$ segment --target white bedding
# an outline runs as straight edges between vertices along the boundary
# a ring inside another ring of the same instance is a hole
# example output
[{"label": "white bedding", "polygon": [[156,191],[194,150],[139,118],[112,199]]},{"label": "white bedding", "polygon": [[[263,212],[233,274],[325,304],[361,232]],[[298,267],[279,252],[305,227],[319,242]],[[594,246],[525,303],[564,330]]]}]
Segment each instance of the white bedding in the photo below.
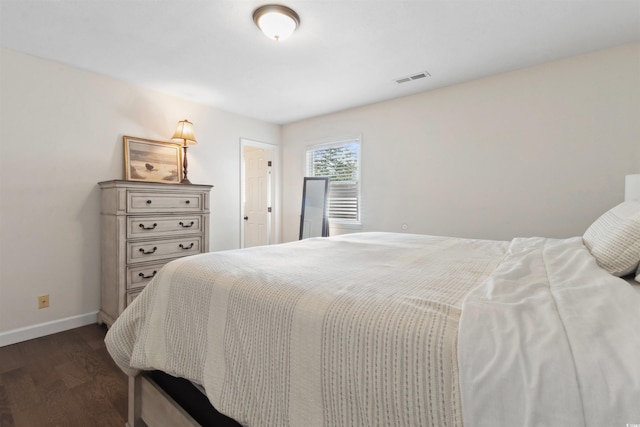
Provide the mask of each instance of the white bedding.
[{"label": "white bedding", "polygon": [[114,360],[130,375],[140,370],[157,369],[203,384],[212,403],[219,410],[247,426],[371,426],[462,425],[457,371],[456,342],[459,315],[464,296],[489,276],[505,253],[508,243],[398,234],[369,233],[322,239],[309,239],[282,245],[199,255],[174,261],[166,266],[112,326],[105,341]]},{"label": "white bedding", "polygon": [[462,392],[464,426],[623,426],[640,423],[640,296],[623,280],[611,275],[598,266],[579,238],[562,240],[540,239],[517,239],[513,241],[504,260],[488,280],[469,294],[464,303],[460,325],[459,348],[460,379]]},{"label": "white bedding", "polygon": [[561,425],[614,425],[597,423],[606,420],[640,423],[638,408],[629,402],[640,402],[640,347],[639,296],[600,269],[579,240],[519,239],[510,243],[385,233],[362,233],[323,239],[309,239],[284,245],[199,255],[178,260],[167,265],[111,327],[106,339],[109,352],[121,368],[131,376],[141,370],[157,369],[203,384],[215,408],[248,426],[434,426]]}]

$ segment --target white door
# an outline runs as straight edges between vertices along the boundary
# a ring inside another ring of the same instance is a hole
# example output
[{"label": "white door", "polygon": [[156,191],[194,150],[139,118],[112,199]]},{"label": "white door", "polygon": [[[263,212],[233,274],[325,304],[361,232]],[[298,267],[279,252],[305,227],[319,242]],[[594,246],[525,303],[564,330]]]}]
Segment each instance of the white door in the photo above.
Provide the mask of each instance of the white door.
[{"label": "white door", "polygon": [[270,244],[271,222],[271,170],[273,151],[261,148],[249,146],[243,146],[244,158],[244,218],[244,235],[243,248]]}]

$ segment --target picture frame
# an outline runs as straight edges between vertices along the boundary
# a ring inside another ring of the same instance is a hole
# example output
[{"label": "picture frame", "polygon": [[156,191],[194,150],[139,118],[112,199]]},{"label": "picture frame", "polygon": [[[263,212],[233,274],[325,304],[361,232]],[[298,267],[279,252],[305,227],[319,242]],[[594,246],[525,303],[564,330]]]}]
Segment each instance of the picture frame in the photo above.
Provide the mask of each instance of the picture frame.
[{"label": "picture frame", "polygon": [[182,179],[182,146],[178,144],[128,136],[123,136],[124,148],[124,156],[125,180],[170,183],[180,183]]}]

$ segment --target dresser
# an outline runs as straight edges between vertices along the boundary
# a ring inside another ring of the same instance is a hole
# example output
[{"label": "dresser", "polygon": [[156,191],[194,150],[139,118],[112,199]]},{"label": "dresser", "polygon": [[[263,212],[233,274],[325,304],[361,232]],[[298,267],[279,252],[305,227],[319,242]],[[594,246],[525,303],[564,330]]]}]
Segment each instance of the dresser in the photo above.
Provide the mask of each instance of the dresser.
[{"label": "dresser", "polygon": [[106,323],[109,327],[120,314],[135,298],[166,263],[177,258],[207,252],[209,248],[209,209],[210,185],[167,184],[118,180],[99,182],[101,190],[101,309],[98,316],[99,323]]}]

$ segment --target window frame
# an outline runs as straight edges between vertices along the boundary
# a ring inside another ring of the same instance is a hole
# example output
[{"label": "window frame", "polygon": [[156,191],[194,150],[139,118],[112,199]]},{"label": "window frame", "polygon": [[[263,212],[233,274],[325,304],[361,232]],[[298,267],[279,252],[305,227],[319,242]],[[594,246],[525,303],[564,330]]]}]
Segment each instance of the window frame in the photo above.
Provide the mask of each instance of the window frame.
[{"label": "window frame", "polygon": [[[304,164],[303,169],[306,177],[315,177],[312,170],[309,170],[310,164],[309,159],[310,153],[317,150],[333,148],[346,146],[354,143],[358,145],[357,156],[357,168],[356,172],[357,194],[357,219],[349,219],[331,218],[327,215],[330,226],[338,228],[353,229],[362,229],[362,138],[360,134],[356,136],[350,136],[317,141],[307,145],[304,152]],[[329,184],[331,193],[331,183],[334,182],[330,180]],[[329,204],[331,199],[329,194]]]}]

